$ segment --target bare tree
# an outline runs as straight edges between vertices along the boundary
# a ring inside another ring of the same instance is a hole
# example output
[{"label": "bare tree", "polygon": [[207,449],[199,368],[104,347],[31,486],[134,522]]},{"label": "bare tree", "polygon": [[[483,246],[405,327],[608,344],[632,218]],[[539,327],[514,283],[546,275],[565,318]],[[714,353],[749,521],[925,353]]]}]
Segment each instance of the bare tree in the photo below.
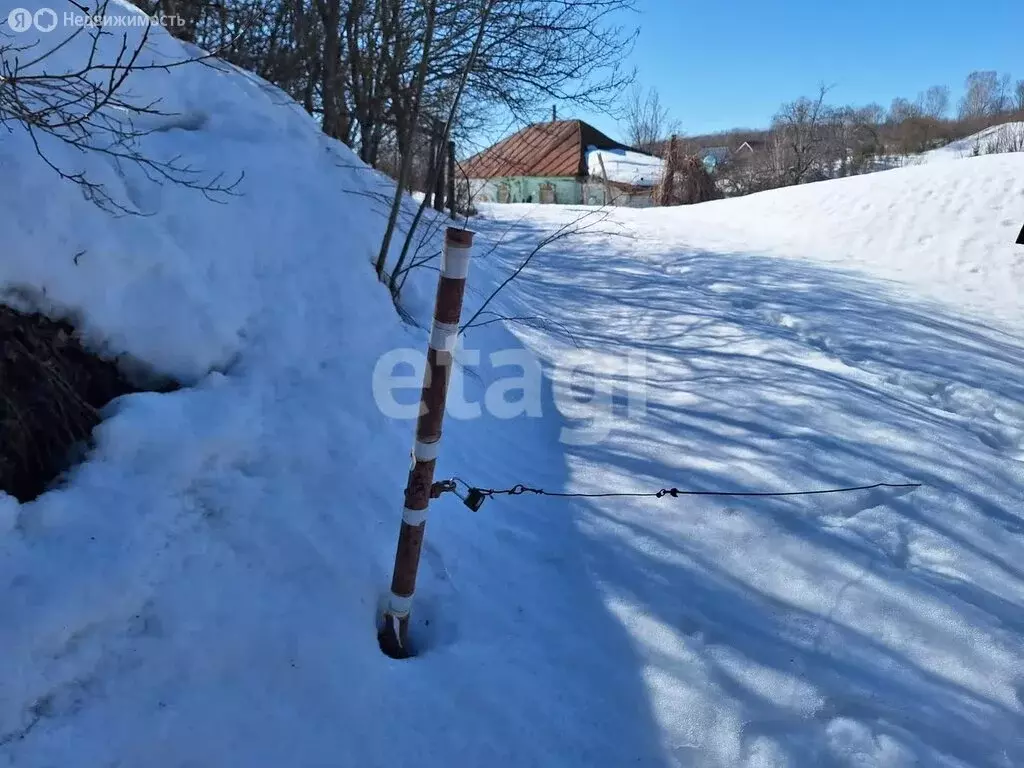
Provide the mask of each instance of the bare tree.
[{"label": "bare tree", "polygon": [[[83,170],[64,169],[54,161],[46,143],[55,140],[84,153],[102,154],[119,167],[124,163],[140,169],[153,184],[171,183],[194,189],[215,201],[232,193],[242,177],[226,182],[220,174],[206,174],[179,157],[160,159],[143,152],[143,139],[161,125],[185,126],[186,118],[160,110],[159,100],[141,102],[131,97],[126,83],[134,72],[199,64],[213,58],[211,54],[156,65],[140,63],[152,28],[144,25],[137,41],[131,42],[127,34],[115,36],[101,25],[81,27],[47,47],[35,42],[20,46],[0,43],[0,125],[20,124],[27,132],[37,154],[45,164],[62,178],[78,185],[86,198],[108,212],[119,214],[146,213],[112,196],[105,186]],[[71,50],[79,37],[88,45],[77,66],[70,69],[54,64],[54,55],[63,49]],[[107,3],[103,1],[95,11],[97,18],[105,18]]]},{"label": "bare tree", "polygon": [[[452,123],[458,111],[459,105],[465,89],[469,74],[475,64],[491,13],[498,0],[483,0],[480,9],[476,36],[468,54],[448,111],[448,119],[444,121],[444,130],[439,139],[439,145],[447,147]],[[390,279],[389,286],[396,299],[400,289],[397,281],[407,257],[417,227],[428,204],[429,197],[425,195],[407,232],[400,255]],[[437,174],[442,172],[442,166],[438,162],[431,170],[426,186],[428,190],[433,186]]]},{"label": "bare tree", "polygon": [[965,82],[966,92],[959,106],[959,116],[961,120],[997,115],[1009,108],[1011,96],[1011,79],[1008,73],[1001,76],[995,71],[976,71],[969,74]]},{"label": "bare tree", "polygon": [[959,104],[958,115],[961,120],[981,117],[989,113],[996,86],[997,73],[993,71],[976,71],[968,75],[965,85],[965,93]]},{"label": "bare tree", "polygon": [[780,155],[782,173],[787,183],[797,184],[823,177],[821,166],[824,160],[825,138],[823,126],[829,112],[824,102],[829,89],[821,84],[816,98],[812,99],[804,97],[783,105],[773,118],[772,129],[776,139],[776,150]]},{"label": "bare tree", "polygon": [[479,55],[467,85],[467,101],[490,105],[522,122],[529,122],[540,116],[552,102],[569,103],[599,111],[607,111],[613,108],[623,92],[633,82],[633,73],[622,66],[632,46],[638,31],[621,26],[619,19],[634,9],[633,0],[501,0],[492,13]]},{"label": "bare tree", "polygon": [[396,31],[392,14],[384,12],[384,0],[351,0],[345,23],[348,62],[349,90],[353,115],[358,126],[358,147],[360,158],[368,164],[376,166],[385,131],[388,105],[388,92],[385,74],[392,66],[391,52]]},{"label": "bare tree", "polygon": [[[402,72],[395,67],[391,74],[396,93],[400,91],[404,97],[401,107],[392,111],[402,120],[397,131],[399,149],[401,160],[397,182],[387,225],[382,240],[375,266],[378,277],[385,280],[385,267],[391,242],[401,206],[412,159],[410,149],[416,124],[419,118],[424,83],[430,62],[431,47],[434,35],[437,0],[421,0],[423,12],[426,22],[419,59],[410,87],[403,89],[396,86],[402,79]],[[400,51],[414,43],[407,34],[395,48]],[[394,2],[392,12],[399,15],[398,3]]]},{"label": "bare tree", "polygon": [[348,102],[345,91],[345,82],[342,21],[343,17],[342,0],[315,0],[315,6],[320,18],[320,23],[323,34],[322,64],[319,69],[321,78],[320,88],[322,112],[322,125],[324,132],[328,135],[346,142],[350,142],[351,122]]},{"label": "bare tree", "polygon": [[882,136],[882,128],[885,121],[885,109],[877,103],[873,103],[854,109],[852,117],[854,124],[854,140],[860,163],[865,164],[878,155],[884,154],[886,150]]},{"label": "bare tree", "polygon": [[[149,14],[157,10],[180,15],[187,22],[171,31],[206,50],[216,48],[227,61],[253,71],[278,86],[320,119],[324,132],[351,145],[368,165],[393,167],[396,176],[406,152],[414,155],[406,183],[422,188],[431,167],[430,144],[408,134],[413,102],[421,104],[413,132],[446,114],[476,35],[480,4],[449,0],[434,0],[431,62],[417,96],[414,82],[426,29],[426,17],[420,0],[136,0]],[[448,130],[460,144],[498,122],[533,120],[554,101],[607,112],[632,81],[632,72],[622,66],[636,33],[620,23],[635,0],[496,0],[463,89],[465,95]],[[236,34],[241,27],[248,28],[243,38]]]},{"label": "bare tree", "polygon": [[645,92],[639,84],[634,84],[629,93],[625,107],[625,121],[627,141],[633,146],[647,152],[652,152],[656,147],[668,134],[673,132],[669,122],[669,110],[661,104],[659,92],[652,87]]},{"label": "bare tree", "polygon": [[930,87],[924,94],[921,99],[923,106],[922,110],[923,114],[936,120],[945,118],[948,112],[950,104],[950,90],[948,86],[938,85]]},{"label": "bare tree", "polygon": [[1013,87],[1011,75],[1005,72],[998,80],[993,108],[993,114],[1000,114],[1012,110],[1014,101]]},{"label": "bare tree", "polygon": [[923,113],[923,109],[921,105],[902,97],[897,97],[892,100],[889,111],[889,122],[899,124],[920,117]]},{"label": "bare tree", "polygon": [[926,94],[922,94],[915,103],[903,98],[894,99],[890,108],[888,123],[889,137],[894,140],[896,148],[901,155],[915,154],[932,148],[942,133],[942,119],[934,114],[939,112],[943,100],[938,87],[934,87]]}]

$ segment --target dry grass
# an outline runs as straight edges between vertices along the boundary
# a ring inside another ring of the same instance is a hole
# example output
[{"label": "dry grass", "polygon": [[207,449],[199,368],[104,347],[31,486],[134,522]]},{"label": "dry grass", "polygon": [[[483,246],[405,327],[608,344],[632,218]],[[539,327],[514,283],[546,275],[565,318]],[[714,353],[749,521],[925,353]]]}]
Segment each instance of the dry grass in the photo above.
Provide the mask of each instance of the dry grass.
[{"label": "dry grass", "polygon": [[35,498],[68,467],[74,448],[88,439],[92,430],[100,420],[99,409],[116,397],[138,390],[127,382],[113,362],[102,360],[82,348],[72,327],[65,323],[52,321],[39,314],[25,314],[0,305],[0,489],[24,502]]},{"label": "dry grass", "polygon": [[674,136],[669,143],[665,155],[665,169],[661,182],[655,192],[655,203],[660,206],[689,205],[716,199],[721,196],[713,178],[699,157],[685,153],[677,140]]}]

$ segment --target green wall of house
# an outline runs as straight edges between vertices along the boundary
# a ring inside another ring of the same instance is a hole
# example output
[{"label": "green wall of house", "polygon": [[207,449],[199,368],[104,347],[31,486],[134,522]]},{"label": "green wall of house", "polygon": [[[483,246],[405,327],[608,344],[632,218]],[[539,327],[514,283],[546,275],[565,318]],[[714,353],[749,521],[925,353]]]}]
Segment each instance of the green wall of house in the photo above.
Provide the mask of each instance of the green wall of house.
[{"label": "green wall of house", "polygon": [[504,201],[501,194],[502,187],[508,189],[509,197],[507,202],[516,203],[532,202],[537,203],[542,202],[542,187],[549,185],[554,192],[554,204],[582,204],[582,184],[575,177],[509,177],[505,178],[487,180],[477,195],[477,200],[493,202]]}]

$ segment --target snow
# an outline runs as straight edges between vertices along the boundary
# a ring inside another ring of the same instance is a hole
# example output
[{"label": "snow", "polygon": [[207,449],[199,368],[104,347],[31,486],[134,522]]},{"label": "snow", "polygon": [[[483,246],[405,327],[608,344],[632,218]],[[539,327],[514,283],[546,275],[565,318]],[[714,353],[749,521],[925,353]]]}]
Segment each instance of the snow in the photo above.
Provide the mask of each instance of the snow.
[{"label": "snow", "polygon": [[993,126],[965,138],[954,141],[947,145],[909,158],[910,164],[940,162],[982,155],[1024,151],[1024,122],[1005,123]]},{"label": "snow", "polygon": [[[88,460],[53,490],[26,506],[0,494],[0,766],[302,766],[879,766],[1006,767],[1024,764],[1024,571],[1024,341],[1024,249],[1011,245],[1024,215],[1024,155],[1001,155],[809,185],[679,209],[599,209],[520,205],[482,206],[466,312],[473,312],[537,242],[586,213],[585,231],[547,246],[487,309],[525,319],[475,327],[464,334],[437,474],[496,489],[524,483],[559,492],[685,489],[779,491],[883,481],[924,483],[922,489],[805,497],[684,499],[495,497],[474,515],[450,495],[433,503],[414,611],[418,658],[398,663],[379,654],[373,626],[393,560],[413,422],[382,413],[382,359],[422,360],[426,331],[403,323],[371,271],[388,185],[266,84],[234,69],[187,65],[143,74],[132,86],[141,101],[157,93],[192,116],[145,137],[146,152],[186,155],[202,168],[246,175],[237,195],[215,204],[190,190],[150,184],[134,169],[46,145],[56,162],[80,164],[150,216],[111,218],[36,159],[22,128],[0,141],[0,284],[26,303],[77,318],[96,344],[190,383],[177,393],[127,395],[111,405]],[[420,269],[410,280],[406,309],[423,322],[436,273]],[[589,394],[566,374],[574,362],[592,373],[592,407],[571,400]],[[154,34],[152,55],[182,56],[167,35]],[[398,399],[415,403],[416,366],[396,368],[413,389]],[[511,378],[527,381],[522,408],[504,387]]]},{"label": "snow", "polygon": [[[1011,244],[1024,209],[1024,157],[1003,156],[817,184],[681,209],[616,210],[607,232],[558,249],[523,277],[501,311],[516,316],[542,315],[571,329],[572,339],[521,327],[516,333],[552,368],[573,342],[621,357],[647,351],[647,417],[621,420],[607,442],[565,450],[571,489],[597,491],[666,487],[770,489],[817,488],[874,480],[923,482],[921,490],[775,500],[691,500],[667,505],[616,499],[574,505],[597,590],[631,638],[668,765],[1018,765],[1024,758],[1020,732],[1024,576],[1018,567],[1024,527],[1024,393],[1019,374],[1024,356],[1024,252]],[[487,207],[495,225],[549,231],[572,212]]]},{"label": "snow", "polygon": [[606,173],[611,182],[643,187],[653,187],[659,183],[662,172],[663,160],[637,151],[588,148],[586,153],[588,172],[592,177],[603,179]]},{"label": "snow", "polygon": [[[153,131],[141,142],[149,159],[165,161],[182,154],[201,172],[200,178],[245,176],[235,198],[221,196],[213,209],[200,193],[169,184],[152,184],[142,169],[127,162],[101,162],[47,136],[38,135],[43,150],[53,163],[70,174],[87,164],[91,181],[103,184],[117,203],[147,215],[128,218],[112,227],[72,184],[56,184],[51,174],[39,172],[40,162],[24,130],[5,138],[0,153],[3,176],[22,181],[0,187],[0,203],[6,214],[0,245],[6,256],[0,264],[0,283],[27,290],[36,301],[60,311],[83,312],[84,331],[112,348],[191,382],[213,367],[226,366],[243,347],[242,333],[279,333],[284,330],[253,327],[271,291],[301,307],[301,300],[284,292],[295,287],[273,275],[294,269],[295,242],[314,252],[336,251],[341,230],[350,262],[363,264],[377,252],[377,230],[364,224],[369,204],[351,198],[380,190],[382,181],[374,172],[342,170],[359,162],[347,148],[319,136],[312,119],[276,89],[227,65],[178,67],[171,78],[157,70],[138,71],[130,78],[125,91],[136,104],[159,98],[156,109],[166,114],[136,116],[136,129]],[[139,66],[186,60],[192,55],[157,27],[139,59]],[[81,35],[37,66],[72,66],[88,53],[88,37]],[[121,36],[111,33],[103,41],[100,63],[113,63]],[[191,128],[182,127],[182,112],[197,116]],[[295,179],[285,191],[274,188],[283,176]],[[343,270],[337,278],[347,280],[350,270]],[[323,226],[327,217],[336,229]],[[212,253],[233,254],[214,259]]]},{"label": "snow", "polygon": [[1024,284],[1024,254],[1013,244],[1024,218],[1024,153],[973,158],[961,163],[901,169],[838,180],[833,183],[804,185],[673,211],[667,219],[658,211],[645,223],[644,240],[657,241],[674,237],[680,229],[692,234],[695,243],[718,252],[748,252],[809,258],[841,270],[861,270],[890,283],[891,289],[941,301],[1018,331],[1024,322],[1021,288]]}]

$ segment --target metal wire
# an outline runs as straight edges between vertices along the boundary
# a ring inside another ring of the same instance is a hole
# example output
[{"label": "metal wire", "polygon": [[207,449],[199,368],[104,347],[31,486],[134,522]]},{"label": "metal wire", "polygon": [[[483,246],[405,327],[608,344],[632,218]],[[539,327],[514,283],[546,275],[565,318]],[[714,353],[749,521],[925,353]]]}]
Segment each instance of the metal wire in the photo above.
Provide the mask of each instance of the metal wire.
[{"label": "metal wire", "polygon": [[488,489],[472,486],[456,476],[454,481],[462,484],[471,492],[487,497],[502,495],[516,496],[528,493],[538,495],[566,498],[570,497],[593,498],[628,497],[644,497],[653,498],[689,496],[728,497],[783,497],[842,493],[883,488],[907,488],[914,489],[922,487],[922,483],[887,483],[883,482],[866,485],[809,490],[774,492],[736,491],[706,491],[684,490],[676,488],[663,488],[657,491],[643,492],[617,492],[583,493],[553,492],[520,484],[506,489]]}]

